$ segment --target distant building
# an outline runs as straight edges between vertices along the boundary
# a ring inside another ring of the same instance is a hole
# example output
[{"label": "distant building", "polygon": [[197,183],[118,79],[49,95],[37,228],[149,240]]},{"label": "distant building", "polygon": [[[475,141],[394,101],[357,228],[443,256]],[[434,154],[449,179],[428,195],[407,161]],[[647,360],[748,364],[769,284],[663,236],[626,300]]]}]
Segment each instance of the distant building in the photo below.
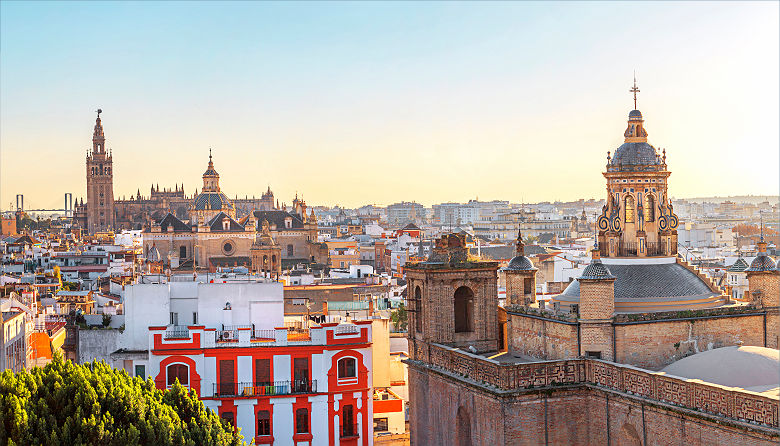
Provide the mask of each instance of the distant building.
[{"label": "distant building", "polygon": [[389,205],[387,208],[387,220],[388,224],[396,226],[404,225],[410,223],[418,223],[423,221],[425,215],[424,208],[421,204],[413,202],[402,202]]}]

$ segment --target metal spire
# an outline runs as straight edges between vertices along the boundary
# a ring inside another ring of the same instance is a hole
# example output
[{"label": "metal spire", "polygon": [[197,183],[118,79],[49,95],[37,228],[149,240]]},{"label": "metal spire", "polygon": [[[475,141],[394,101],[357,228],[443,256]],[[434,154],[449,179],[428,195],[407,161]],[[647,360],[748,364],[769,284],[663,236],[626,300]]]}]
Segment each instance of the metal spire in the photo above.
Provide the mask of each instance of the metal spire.
[{"label": "metal spire", "polygon": [[635,71],[634,72],[634,79],[633,88],[628,91],[633,93],[634,104],[634,108],[636,111],[637,107],[637,93],[640,92],[639,88],[637,87]]}]

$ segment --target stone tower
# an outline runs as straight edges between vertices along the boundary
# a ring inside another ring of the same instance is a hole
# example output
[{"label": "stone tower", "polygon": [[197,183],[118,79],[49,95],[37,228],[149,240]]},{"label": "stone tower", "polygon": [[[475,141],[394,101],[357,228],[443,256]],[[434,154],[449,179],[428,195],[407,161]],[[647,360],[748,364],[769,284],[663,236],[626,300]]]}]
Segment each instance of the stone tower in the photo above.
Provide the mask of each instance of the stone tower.
[{"label": "stone tower", "polygon": [[434,248],[427,261],[407,265],[405,269],[407,277],[407,295],[409,315],[409,327],[410,353],[427,343],[435,343],[464,348],[478,352],[496,351],[498,347],[498,334],[497,311],[498,306],[497,285],[497,262],[473,261],[468,258],[465,237],[460,234],[447,234],[436,241]]},{"label": "stone tower", "polygon": [[601,262],[599,249],[597,244],[592,251],[592,261],[584,270],[582,276],[578,278],[580,289],[579,317],[581,338],[580,355],[614,361],[612,323],[612,319],[614,315],[614,283],[616,279],[605,265]]},{"label": "stone tower", "polygon": [[92,140],[93,144],[92,152],[86,156],[87,209],[87,228],[89,233],[94,233],[100,231],[112,230],[114,226],[114,205],[112,155],[106,152],[105,143],[105,138],[100,116],[103,110],[98,109]]},{"label": "stone tower", "polygon": [[528,305],[536,302],[536,275],[537,269],[530,260],[524,254],[524,244],[519,229],[516,244],[516,256],[512,259],[504,270],[506,277],[506,293],[507,305]]}]

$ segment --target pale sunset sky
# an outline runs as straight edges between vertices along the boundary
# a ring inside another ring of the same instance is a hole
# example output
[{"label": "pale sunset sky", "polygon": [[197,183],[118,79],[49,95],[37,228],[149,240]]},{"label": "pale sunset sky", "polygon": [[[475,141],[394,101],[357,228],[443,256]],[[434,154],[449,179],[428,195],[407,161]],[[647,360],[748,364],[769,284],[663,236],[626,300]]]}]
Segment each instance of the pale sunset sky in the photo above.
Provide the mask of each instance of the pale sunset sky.
[{"label": "pale sunset sky", "polygon": [[292,2],[288,3],[132,2],[1,2],[0,9],[0,209],[10,209],[16,193],[24,193],[26,208],[62,207],[63,192],[85,197],[85,153],[90,148],[96,108],[101,108],[108,148],[114,151],[114,197],[148,192],[151,182],[167,188],[183,182],[189,195],[201,186],[210,146],[223,191],[230,196],[260,195],[269,185],[280,200],[290,203],[296,191],[311,205],[384,205],[403,200],[431,205],[438,202],[499,199],[530,202],[604,197],[606,152],[619,147],[633,101],[629,89],[636,69],[640,104],[651,144],[667,149],[671,197],[779,193],[779,2],[476,2]]}]

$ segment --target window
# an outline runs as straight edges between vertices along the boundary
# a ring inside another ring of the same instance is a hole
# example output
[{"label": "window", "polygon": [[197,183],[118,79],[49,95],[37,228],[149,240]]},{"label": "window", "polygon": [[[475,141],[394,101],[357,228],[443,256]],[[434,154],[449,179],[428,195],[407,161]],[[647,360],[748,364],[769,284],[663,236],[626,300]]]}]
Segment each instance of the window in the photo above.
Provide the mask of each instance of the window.
[{"label": "window", "polygon": [[136,365],[135,368],[135,376],[145,380],[146,379],[145,374],[145,366],[143,365]]},{"label": "window", "polygon": [[388,431],[388,418],[384,417],[386,418],[375,418],[373,419],[374,427],[374,432],[377,432]]},{"label": "window", "polygon": [[262,410],[257,412],[257,429],[256,436],[266,436],[271,435],[271,427],[270,412],[266,410]]},{"label": "window", "polygon": [[532,294],[534,290],[532,289],[533,287],[533,278],[524,278],[524,294]]},{"label": "window", "polygon": [[296,410],[295,418],[296,420],[296,433],[309,433],[308,412],[307,408],[300,408]]},{"label": "window", "polygon": [[357,430],[354,424],[354,414],[352,405],[345,405],[342,410],[342,437],[352,437],[357,435]]},{"label": "window", "polygon": [[655,201],[652,195],[647,194],[645,197],[645,222],[654,222]]},{"label": "window", "polygon": [[193,312],[192,315],[193,325],[196,325],[198,322],[198,314],[197,312]]},{"label": "window", "polygon": [[189,386],[189,375],[188,366],[183,364],[171,364],[166,368],[167,376],[167,386],[171,386],[175,383],[177,379],[182,386]]},{"label": "window", "polygon": [[601,359],[601,351],[586,351],[586,355],[584,355],[588,358],[597,359]]},{"label": "window", "polygon": [[292,244],[288,244],[287,247],[287,255],[288,257],[292,257],[294,254],[294,248]]},{"label": "window", "polygon": [[625,199],[625,223],[635,223],[635,205],[634,198],[628,194]]},{"label": "window", "polygon": [[234,416],[233,412],[222,412],[221,416],[227,423],[234,427],[235,427],[234,420]]},{"label": "window", "polygon": [[178,325],[178,313],[174,312],[170,312],[170,324],[176,326]]},{"label": "window", "polygon": [[234,395],[237,389],[236,388],[234,377],[234,360],[219,360],[219,395]]},{"label": "window", "polygon": [[185,259],[186,257],[186,246],[181,246],[179,250],[179,256],[181,259]]},{"label": "window", "polygon": [[454,297],[454,324],[455,332],[473,332],[473,292],[469,287],[463,286],[456,290]]},{"label": "window", "polygon": [[255,359],[255,385],[269,385],[271,382],[271,368],[270,359]]},{"label": "window", "polygon": [[337,364],[337,368],[338,378],[356,378],[356,362],[355,358],[350,357],[346,357],[339,360]]}]

